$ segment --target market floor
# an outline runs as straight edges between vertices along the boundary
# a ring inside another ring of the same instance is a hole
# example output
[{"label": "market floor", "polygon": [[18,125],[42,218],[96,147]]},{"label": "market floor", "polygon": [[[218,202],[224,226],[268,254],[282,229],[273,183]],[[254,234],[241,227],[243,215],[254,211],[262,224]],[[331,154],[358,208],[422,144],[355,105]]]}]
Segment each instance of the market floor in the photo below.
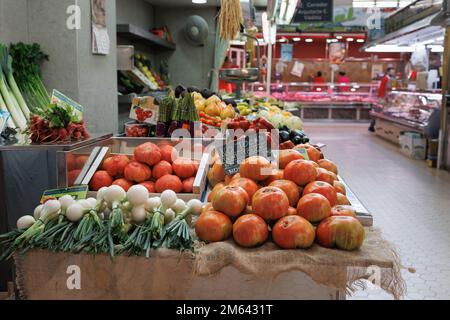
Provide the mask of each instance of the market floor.
[{"label": "market floor", "polygon": [[[405,267],[415,268],[416,272],[412,273],[405,269],[402,274],[407,284],[407,292],[406,299],[450,299],[450,172],[429,168],[425,161],[412,160],[402,154],[396,146],[379,138],[368,132],[366,124],[339,124],[305,123],[305,129],[314,142],[327,144],[324,150],[325,156],[336,162],[340,170],[340,174],[349,186],[374,217],[374,225],[381,228],[385,237],[396,246]],[[367,290],[356,292],[350,299],[392,299],[389,295],[371,285]]]}]

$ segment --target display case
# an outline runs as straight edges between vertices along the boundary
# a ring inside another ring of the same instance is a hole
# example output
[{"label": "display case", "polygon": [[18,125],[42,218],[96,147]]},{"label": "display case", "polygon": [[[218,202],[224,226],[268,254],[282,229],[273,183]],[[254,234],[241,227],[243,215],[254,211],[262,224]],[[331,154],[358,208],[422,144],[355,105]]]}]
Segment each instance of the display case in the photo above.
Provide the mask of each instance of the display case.
[{"label": "display case", "polygon": [[57,177],[58,187],[63,188],[75,185],[87,185],[96,171],[101,167],[101,163],[110,155],[121,154],[127,155],[131,158],[136,147],[147,142],[151,142],[161,147],[166,144],[176,147],[177,151],[176,155],[180,157],[189,158],[197,161],[198,165],[198,170],[194,181],[192,193],[180,193],[178,197],[184,200],[199,199],[203,197],[206,187],[206,175],[209,168],[210,160],[215,154],[215,148],[217,139],[193,138],[142,138],[120,137],[115,136],[101,141],[95,144],[68,151],[62,151],[58,152],[58,173]]},{"label": "display case", "polygon": [[[341,120],[366,121],[370,119],[369,111],[377,101],[376,93],[378,87],[378,83],[363,84],[359,83],[345,83],[347,84],[333,83],[317,84],[302,82],[293,82],[289,83],[275,83],[271,85],[271,96],[285,102],[290,106],[289,109],[297,110],[297,114],[303,119],[328,120]],[[257,83],[252,85],[248,88],[257,96],[267,96],[265,84]]]},{"label": "display case", "polygon": [[389,93],[384,104],[375,106],[370,115],[376,119],[375,133],[380,136],[395,143],[399,143],[399,137],[401,133],[407,131],[420,133],[427,138],[437,138],[440,125],[440,113],[442,101],[442,95],[440,90],[428,91],[419,91],[398,90]]}]

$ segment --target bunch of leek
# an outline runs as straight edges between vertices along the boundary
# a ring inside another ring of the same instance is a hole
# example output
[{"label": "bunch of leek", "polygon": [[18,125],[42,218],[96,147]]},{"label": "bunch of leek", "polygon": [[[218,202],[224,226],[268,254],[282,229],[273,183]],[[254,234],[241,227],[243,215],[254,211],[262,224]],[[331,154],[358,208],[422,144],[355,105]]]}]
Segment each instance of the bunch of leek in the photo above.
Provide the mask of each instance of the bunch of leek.
[{"label": "bunch of leek", "polygon": [[30,115],[30,111],[13,76],[12,59],[6,46],[0,43],[0,95],[3,97],[0,100],[0,108],[11,113],[12,120],[14,125],[23,131],[26,129],[28,120]]},{"label": "bunch of leek", "polygon": [[14,72],[14,76],[17,81],[18,86],[22,92],[29,107],[35,113],[45,109],[50,104],[50,97],[41,79],[41,73],[40,66],[46,59],[48,62],[48,55],[42,52],[39,44],[30,44],[18,43],[10,45],[10,54],[12,58],[12,65]]}]

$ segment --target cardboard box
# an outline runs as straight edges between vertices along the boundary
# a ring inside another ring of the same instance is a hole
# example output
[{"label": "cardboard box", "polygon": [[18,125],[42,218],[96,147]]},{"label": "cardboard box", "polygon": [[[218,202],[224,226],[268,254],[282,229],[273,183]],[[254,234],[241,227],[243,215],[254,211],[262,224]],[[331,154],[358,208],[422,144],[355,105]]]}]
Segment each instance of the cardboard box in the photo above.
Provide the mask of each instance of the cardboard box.
[{"label": "cardboard box", "polygon": [[426,152],[427,140],[418,133],[414,132],[406,132],[401,134],[399,138],[400,147],[402,152],[409,157],[416,160],[426,160]]}]

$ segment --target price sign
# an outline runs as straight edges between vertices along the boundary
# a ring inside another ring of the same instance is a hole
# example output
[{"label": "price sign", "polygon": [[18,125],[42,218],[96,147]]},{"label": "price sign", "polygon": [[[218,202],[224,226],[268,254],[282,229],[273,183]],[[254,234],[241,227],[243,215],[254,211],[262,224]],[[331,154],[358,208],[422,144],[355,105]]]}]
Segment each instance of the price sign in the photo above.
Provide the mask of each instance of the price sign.
[{"label": "price sign", "polygon": [[72,109],[72,113],[80,120],[84,117],[83,116],[84,107],[82,106],[78,103],[66,96],[62,93],[55,89],[52,94],[51,100],[51,104],[56,104],[60,106],[64,107],[67,109]]},{"label": "price sign", "polygon": [[216,142],[216,149],[219,153],[224,169],[226,175],[233,175],[239,172],[240,164],[246,159],[253,156],[261,156],[271,161],[272,159],[272,154],[270,146],[267,143],[267,135],[263,133],[261,134],[254,134],[243,136],[236,140],[230,141],[226,143],[222,143],[221,141]]},{"label": "price sign", "polygon": [[309,23],[316,22],[333,22],[333,0],[302,0],[300,5],[294,17],[293,23],[301,23],[305,22]]},{"label": "price sign", "polygon": [[88,191],[88,186],[86,185],[82,185],[80,186],[76,186],[67,188],[53,189],[44,191],[44,192],[41,198],[41,203],[43,203],[48,200],[53,199],[58,199],[66,195],[71,195],[74,199],[78,200],[79,199],[86,199]]}]

